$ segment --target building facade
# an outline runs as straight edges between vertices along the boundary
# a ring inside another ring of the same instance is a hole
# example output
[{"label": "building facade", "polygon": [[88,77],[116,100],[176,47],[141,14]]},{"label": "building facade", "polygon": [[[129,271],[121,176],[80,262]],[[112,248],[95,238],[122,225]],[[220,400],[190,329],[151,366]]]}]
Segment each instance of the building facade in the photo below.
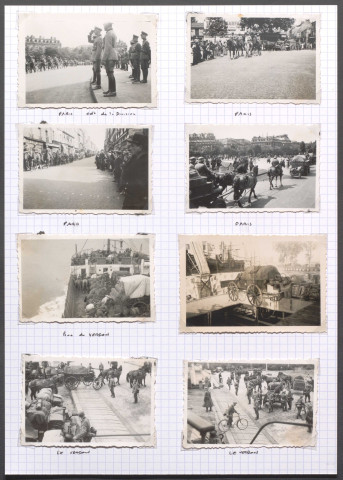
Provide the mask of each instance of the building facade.
[{"label": "building facade", "polygon": [[60,41],[56,39],[56,37],[45,38],[41,36],[37,37],[36,37],[32,35],[30,36],[26,36],[25,42],[27,50],[34,50],[35,48],[39,48],[43,50],[45,52],[46,48],[50,47],[58,49],[62,46]]}]

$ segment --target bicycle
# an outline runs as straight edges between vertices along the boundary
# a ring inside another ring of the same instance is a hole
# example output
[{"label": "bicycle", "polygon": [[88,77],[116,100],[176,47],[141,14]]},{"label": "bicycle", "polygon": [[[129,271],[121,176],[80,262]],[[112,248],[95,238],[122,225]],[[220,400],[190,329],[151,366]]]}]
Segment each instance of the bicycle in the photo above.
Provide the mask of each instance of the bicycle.
[{"label": "bicycle", "polygon": [[[232,422],[232,426],[236,425],[239,430],[245,430],[248,426],[248,421],[246,418],[242,417],[238,414],[238,419]],[[229,419],[225,418],[220,421],[218,425],[218,429],[223,433],[225,433],[231,428],[228,423],[228,420]],[[225,413],[224,416],[228,416]]]}]

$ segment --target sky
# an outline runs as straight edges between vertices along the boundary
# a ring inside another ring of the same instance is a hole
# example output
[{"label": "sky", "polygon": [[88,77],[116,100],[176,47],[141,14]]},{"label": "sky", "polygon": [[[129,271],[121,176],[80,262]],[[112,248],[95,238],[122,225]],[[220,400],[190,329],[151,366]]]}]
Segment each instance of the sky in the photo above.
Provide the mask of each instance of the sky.
[{"label": "sky", "polygon": [[[231,244],[233,257],[238,260],[241,259],[250,260],[255,258],[255,264],[268,265],[279,265],[279,254],[275,249],[275,244],[283,241],[288,242],[282,238],[275,239],[265,236],[250,238],[244,238],[244,236],[237,237],[233,236],[225,240],[227,246]],[[320,263],[320,248],[318,247],[312,251],[312,256],[311,263]],[[217,251],[221,252],[220,245],[223,240],[222,238],[216,239],[208,238],[208,242],[216,247]],[[299,264],[306,264],[308,261],[305,255],[300,253],[297,260]],[[295,237],[291,237],[288,241],[296,241]],[[299,240],[301,244],[303,240]]]},{"label": "sky", "polygon": [[231,138],[251,140],[253,136],[259,136],[288,134],[291,141],[301,141],[308,142],[316,140],[318,136],[318,127],[314,125],[309,126],[303,125],[264,125],[217,125],[193,126],[189,129],[189,133],[213,133],[217,139]]},{"label": "sky", "polygon": [[[151,38],[154,26],[151,22],[144,20],[144,16],[131,14],[126,15],[114,14],[35,14],[29,15],[25,21],[25,36],[30,35],[46,37],[55,37],[62,43],[62,47],[75,47],[88,44],[88,33],[96,26],[103,28],[104,22],[112,22],[114,31],[118,40],[121,40],[128,44],[132,38],[133,34],[140,36],[142,30],[148,33],[148,39]],[[104,36],[105,32],[103,29],[101,36]]]},{"label": "sky", "polygon": [[[260,15],[256,14],[246,15],[245,16],[249,18],[254,17],[262,17],[266,18],[270,17],[285,18],[294,18],[295,20],[294,26],[300,25],[303,21],[310,19],[311,15],[308,14],[304,15],[299,15],[285,14],[279,13],[274,15],[270,15],[270,14],[265,13]],[[224,15],[214,13],[213,15],[194,15],[194,16],[197,20],[198,21],[203,21],[204,17],[213,16],[220,16],[226,19],[233,20],[231,21],[237,20],[238,15],[232,15],[228,14]]]},{"label": "sky", "polygon": [[[79,253],[83,249],[102,249],[106,248],[107,239],[104,235],[103,239],[96,239],[87,240],[87,238],[59,239],[54,239],[22,240],[21,258],[22,296],[22,304],[23,316],[30,318],[36,314],[40,306],[65,294],[65,290],[68,284],[70,273],[71,257],[75,252],[75,244]],[[149,254],[149,238],[138,239],[128,238],[123,238],[126,242],[127,246],[136,250],[140,250],[142,244],[142,252]]]}]

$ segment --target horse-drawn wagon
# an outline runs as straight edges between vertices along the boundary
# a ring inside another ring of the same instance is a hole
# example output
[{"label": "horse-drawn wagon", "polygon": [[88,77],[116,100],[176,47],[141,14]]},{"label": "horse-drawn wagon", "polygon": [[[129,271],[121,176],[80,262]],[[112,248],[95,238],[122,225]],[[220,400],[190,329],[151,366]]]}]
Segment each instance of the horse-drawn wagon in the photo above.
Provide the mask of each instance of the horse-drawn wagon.
[{"label": "horse-drawn wagon", "polygon": [[63,371],[64,377],[64,383],[66,387],[70,390],[74,390],[78,387],[81,382],[86,386],[92,385],[95,379],[95,375],[94,371],[87,368],[81,365],[68,365],[70,366],[65,366]]},{"label": "horse-drawn wagon", "polygon": [[240,272],[234,281],[231,281],[228,285],[228,295],[230,300],[234,302],[238,300],[239,294],[240,291],[244,291],[248,301],[253,307],[261,307],[265,297],[272,301],[277,301],[284,297],[290,288],[291,282],[289,278],[280,274],[277,268],[271,265],[267,265],[265,266],[256,266],[247,268],[244,272]]}]

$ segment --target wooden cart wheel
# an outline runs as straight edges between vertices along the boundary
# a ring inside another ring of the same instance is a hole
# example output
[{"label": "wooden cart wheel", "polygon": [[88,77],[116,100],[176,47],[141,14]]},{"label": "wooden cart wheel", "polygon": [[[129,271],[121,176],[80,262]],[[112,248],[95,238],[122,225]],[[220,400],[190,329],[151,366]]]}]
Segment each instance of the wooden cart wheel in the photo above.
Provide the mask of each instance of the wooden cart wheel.
[{"label": "wooden cart wheel", "polygon": [[82,378],[82,380],[85,386],[89,386],[92,385],[93,381],[93,377],[90,375],[88,376],[86,376]]},{"label": "wooden cart wheel", "polygon": [[102,378],[98,378],[93,381],[92,386],[95,390],[100,390],[102,388],[103,384]]},{"label": "wooden cart wheel", "polygon": [[236,284],[233,281],[228,284],[228,295],[230,299],[230,300],[235,301],[239,300],[238,299],[238,289]]},{"label": "wooden cart wheel", "polygon": [[250,284],[247,288],[246,293],[248,300],[250,304],[256,307],[258,307],[262,304],[262,300],[263,298],[261,289],[255,284]]},{"label": "wooden cart wheel", "polygon": [[69,390],[73,390],[77,388],[80,382],[77,378],[73,376],[69,376],[65,381],[65,385]]}]

